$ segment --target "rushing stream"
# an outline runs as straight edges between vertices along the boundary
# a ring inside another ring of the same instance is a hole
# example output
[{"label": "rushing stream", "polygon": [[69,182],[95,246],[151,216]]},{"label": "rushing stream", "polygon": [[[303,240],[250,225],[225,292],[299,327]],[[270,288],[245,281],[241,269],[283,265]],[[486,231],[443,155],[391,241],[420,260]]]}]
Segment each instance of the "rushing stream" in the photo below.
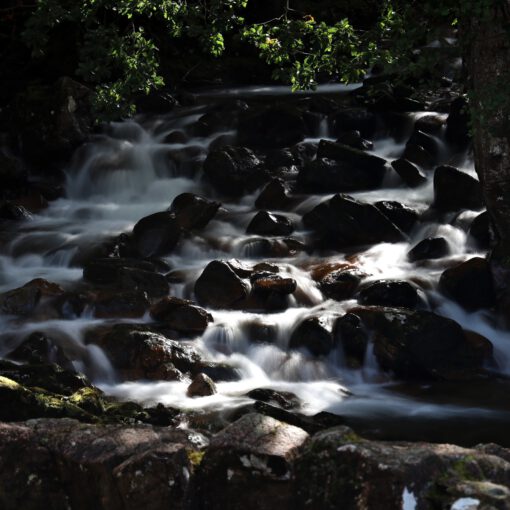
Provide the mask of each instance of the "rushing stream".
[{"label": "rushing stream", "polygon": [[[357,303],[353,300],[342,302],[325,299],[309,271],[323,263],[336,264],[352,260],[352,254],[303,252],[286,258],[271,259],[258,257],[252,243],[255,236],[246,234],[246,228],[257,209],[254,204],[259,192],[232,203],[222,200],[224,210],[197,236],[185,240],[163,260],[186,276],[184,283],[170,284],[170,295],[193,300],[193,284],[210,260],[234,258],[250,266],[258,262],[274,262],[297,283],[298,289],[288,310],[274,313],[210,310],[214,320],[200,338],[189,341],[208,360],[222,362],[237,368],[242,377],[239,381],[217,383],[218,394],[192,399],[185,396],[189,381],[120,381],[100,348],[84,342],[85,331],[112,319],[97,319],[91,309],[65,319],[35,317],[26,322],[9,316],[0,317],[1,330],[0,355],[4,355],[33,331],[47,332],[68,351],[74,353],[74,364],[108,394],[145,403],[157,402],[188,409],[229,409],[251,401],[244,394],[257,387],[294,392],[303,402],[302,412],[311,415],[324,410],[364,422],[371,429],[384,428],[386,422],[399,423],[400,433],[412,422],[414,428],[431,427],[462,429],[469,438],[470,430],[484,428],[489,439],[510,420],[505,383],[405,383],[396,381],[379,369],[370,346],[361,369],[350,369],[338,348],[326,357],[316,358],[306,351],[288,350],[289,335],[299,320],[311,315],[337,316]],[[174,198],[185,191],[217,199],[214,191],[195,169],[217,139],[235,140],[236,131],[222,131],[206,137],[194,136],[190,128],[216,100],[266,95],[268,102],[289,92],[285,89],[267,87],[262,89],[223,90],[199,96],[196,106],[181,107],[166,116],[136,119],[110,125],[103,134],[79,150],[67,172],[66,196],[51,203],[49,207],[18,227],[17,233],[0,254],[0,293],[18,287],[38,276],[71,289],[82,281],[82,270],[77,260],[91,247],[112,236],[129,230],[144,216],[167,209]],[[356,255],[356,266],[373,280],[388,278],[419,282],[422,305],[492,340],[498,373],[510,376],[510,334],[497,329],[489,312],[468,313],[435,289],[443,269],[477,255],[484,257],[470,242],[466,230],[479,211],[466,211],[448,216],[449,223],[422,222],[411,233],[410,242],[378,244]],[[355,198],[371,203],[381,200],[395,200],[424,213],[433,201],[432,177],[421,187],[408,189],[388,170],[384,186],[379,190],[351,193]],[[422,265],[409,262],[406,253],[423,237],[445,237],[451,254]],[[294,209],[286,214],[299,226],[293,237],[305,241],[308,236],[301,223],[300,216],[331,195],[296,195]],[[255,321],[277,328],[276,342],[252,344],[245,335],[246,325]],[[392,161],[402,154],[405,142],[388,137],[374,141],[373,153]],[[335,140],[325,116],[318,124],[315,136],[304,141],[311,144],[322,139]],[[164,143],[165,136],[177,131],[183,133],[182,143]],[[456,161],[457,166],[474,176],[473,164],[467,156],[464,161]],[[439,135],[442,162],[449,161],[451,155]],[[114,322],[151,322],[148,314],[140,320],[118,319]],[[409,125],[421,114],[412,114]]]}]

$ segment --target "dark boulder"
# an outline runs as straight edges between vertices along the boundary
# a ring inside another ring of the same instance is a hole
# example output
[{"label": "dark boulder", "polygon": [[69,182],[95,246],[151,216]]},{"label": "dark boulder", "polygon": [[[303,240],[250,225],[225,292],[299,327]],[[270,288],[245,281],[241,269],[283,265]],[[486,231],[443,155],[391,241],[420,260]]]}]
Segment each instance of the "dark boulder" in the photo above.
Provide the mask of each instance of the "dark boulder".
[{"label": "dark boulder", "polygon": [[241,115],[239,122],[239,130],[238,135],[241,143],[252,147],[275,148],[282,148],[291,146],[303,140],[308,132],[303,116],[302,111],[289,105],[276,105],[257,111],[249,110]]},{"label": "dark boulder", "polygon": [[415,129],[423,132],[429,134],[435,135],[439,135],[445,125],[445,121],[443,119],[440,115],[429,114],[421,117],[415,121]]},{"label": "dark boulder", "polygon": [[303,430],[260,414],[248,414],[227,427],[218,434],[214,436],[200,465],[200,469],[197,475],[191,508],[198,510],[223,510],[227,508],[237,508],[247,510],[265,510],[288,509],[293,493],[291,482],[292,463],[298,450],[308,438],[308,434]]},{"label": "dark boulder", "polygon": [[292,199],[289,196],[289,189],[282,179],[272,179],[263,189],[255,202],[255,206],[260,209],[264,209],[287,210],[292,203]]},{"label": "dark boulder", "polygon": [[285,295],[294,293],[296,291],[297,285],[296,281],[292,278],[286,278],[270,272],[261,272],[252,274],[251,279],[253,291],[263,294],[266,293],[276,293]]},{"label": "dark boulder", "polygon": [[347,109],[342,109],[332,116],[333,127],[337,135],[341,135],[342,132],[354,130],[359,131],[364,138],[372,138],[377,129],[377,118],[375,114],[364,108],[349,108]]},{"label": "dark boulder", "polygon": [[216,394],[217,392],[216,386],[214,382],[210,377],[203,373],[199,373],[194,377],[192,382],[188,387],[186,393],[188,397],[193,398],[210,396]]},{"label": "dark boulder", "polygon": [[154,272],[131,268],[120,268],[118,271],[118,288],[130,291],[146,292],[150,298],[166,296],[169,291],[169,285],[164,275]]},{"label": "dark boulder", "polygon": [[283,409],[288,410],[298,409],[301,404],[300,400],[294,393],[283,391],[278,391],[268,388],[257,388],[247,393],[246,396],[254,400],[263,402],[280,407]]},{"label": "dark boulder", "polygon": [[336,195],[330,199],[321,203],[303,216],[303,222],[305,226],[313,231],[323,245],[340,249],[352,246],[372,244],[383,242],[402,242],[406,237],[400,229],[373,205],[361,202],[346,195]]},{"label": "dark boulder", "polygon": [[299,164],[299,159],[293,154],[291,149],[287,148],[277,149],[268,151],[265,161],[265,165],[272,170],[276,170],[283,167],[291,167],[294,165]]},{"label": "dark boulder", "polygon": [[364,305],[373,305],[389,307],[399,307],[413,309],[418,305],[418,294],[416,288],[408,282],[395,280],[380,280],[368,284],[359,291],[358,301]]},{"label": "dark boulder", "polygon": [[439,379],[454,380],[473,379],[482,373],[482,367],[487,360],[487,353],[491,350],[489,341],[473,343],[460,325],[452,320],[427,311],[412,311],[399,308],[381,308],[367,309],[357,308],[350,311],[362,318],[365,325],[373,332],[375,356],[383,369],[392,371],[399,377],[406,379]]},{"label": "dark boulder", "polygon": [[94,310],[94,316],[98,318],[114,318],[118,317],[127,318],[141,318],[146,312],[150,305],[146,292],[139,290],[112,291],[106,290],[99,291],[101,292],[90,293],[89,298]]},{"label": "dark boulder", "polygon": [[86,338],[88,342],[99,346],[105,353],[119,376],[126,380],[148,379],[165,380],[180,380],[183,374],[191,371],[196,363],[200,361],[200,356],[193,348],[183,345],[160,334],[154,332],[144,326],[129,324],[118,324],[113,326],[101,328],[87,332]]},{"label": "dark boulder", "polygon": [[0,310],[3,314],[12,315],[20,315],[24,316],[29,315],[34,311],[38,304],[42,294],[38,286],[27,284],[25,286],[15,289],[0,294]]},{"label": "dark boulder", "polygon": [[422,240],[418,243],[408,252],[407,257],[409,261],[414,262],[422,260],[437,259],[447,256],[450,252],[450,248],[447,241],[443,238],[434,238],[430,237]]},{"label": "dark boulder", "polygon": [[346,300],[352,298],[356,292],[362,280],[366,275],[361,271],[355,268],[344,268],[330,273],[322,278],[319,283],[319,287],[322,293],[328,298],[338,301]]},{"label": "dark boulder", "polygon": [[467,310],[472,311],[494,306],[496,302],[494,286],[488,262],[483,258],[476,257],[446,270],[442,273],[439,283],[439,287],[442,292],[453,299]]},{"label": "dark boulder", "polygon": [[120,258],[108,257],[110,258],[104,258],[94,259],[84,265],[83,276],[84,280],[91,283],[96,284],[106,285],[118,283],[119,277],[119,270],[123,268],[128,268],[151,272],[155,272],[156,268],[151,262],[134,259]]},{"label": "dark boulder", "polygon": [[249,291],[249,285],[238,276],[230,264],[224,261],[212,261],[206,267],[196,282],[194,290],[196,298],[201,305],[219,309],[224,308],[234,308],[247,298]]},{"label": "dark boulder", "polygon": [[341,346],[347,359],[348,364],[353,367],[361,367],[364,361],[369,340],[368,333],[361,320],[358,316],[352,313],[348,313],[334,321],[333,334],[335,344]]},{"label": "dark boulder", "polygon": [[180,227],[186,230],[203,229],[213,219],[221,205],[221,203],[213,201],[201,196],[191,193],[182,193],[174,199],[168,211],[174,214],[177,222]]},{"label": "dark boulder", "polygon": [[298,183],[305,191],[320,192],[343,192],[377,188],[381,184],[386,172],[386,160],[343,144],[321,140],[317,154],[317,159],[306,164],[300,171],[298,177]]},{"label": "dark boulder", "polygon": [[364,139],[361,135],[360,131],[356,130],[352,130],[341,133],[338,137],[337,142],[338,143],[349,146],[355,149],[362,150],[369,150],[373,149],[373,144],[371,141]]},{"label": "dark boulder", "polygon": [[313,356],[327,356],[335,346],[332,333],[326,320],[321,317],[309,317],[298,324],[292,333],[289,342],[289,348],[293,349],[306,348]]},{"label": "dark boulder", "polygon": [[427,182],[427,178],[414,164],[407,160],[402,158],[400,159],[394,160],[391,164],[394,169],[399,176],[406,185],[412,188],[417,187]]},{"label": "dark boulder", "polygon": [[457,211],[464,209],[480,210],[484,205],[481,189],[479,181],[470,175],[451,166],[444,165],[436,168],[434,175],[434,207],[442,212]]},{"label": "dark boulder", "polygon": [[11,221],[28,221],[33,218],[32,214],[24,207],[22,205],[18,205],[12,202],[5,202],[2,204],[0,204],[0,221],[4,220]]},{"label": "dark boulder", "polygon": [[422,146],[414,143],[407,143],[404,151],[400,159],[405,159],[421,167],[428,169],[433,168],[437,163],[436,159]]},{"label": "dark boulder", "polygon": [[440,148],[438,140],[433,136],[422,131],[415,129],[415,130],[409,139],[408,143],[423,147],[432,157],[436,161],[440,152]]},{"label": "dark boulder", "polygon": [[477,248],[484,250],[489,250],[491,241],[490,226],[490,218],[487,212],[483,212],[474,218],[469,229],[469,235],[475,242]]},{"label": "dark boulder", "polygon": [[157,321],[164,322],[169,329],[185,334],[202,334],[212,320],[211,315],[204,309],[194,305],[189,301],[180,299],[173,297],[166,297],[154,304],[151,308],[150,314],[153,319]]},{"label": "dark boulder", "polygon": [[434,444],[422,442],[407,442],[373,441],[362,439],[344,425],[317,433],[305,444],[295,464],[294,475],[295,495],[293,509],[298,510],[338,510],[340,500],[343,508],[351,510],[372,509],[432,510],[437,508],[452,510],[504,510],[510,502],[509,480],[510,466],[508,450],[490,445],[482,445],[472,448],[465,448],[448,444]]},{"label": "dark boulder", "polygon": [[204,173],[216,190],[226,195],[233,196],[241,196],[244,192],[253,190],[264,183],[269,177],[268,172],[261,167],[261,162],[250,149],[243,147],[226,146],[220,149],[212,151],[208,154],[207,158],[204,163]]},{"label": "dark boulder", "polygon": [[64,351],[55,341],[44,334],[45,333],[34,332],[27,337],[19,346],[7,355],[12,360],[41,365],[54,363],[67,370],[75,371],[71,361],[66,355]]},{"label": "dark boulder", "polygon": [[153,214],[143,218],[136,223],[133,229],[133,240],[139,254],[144,257],[148,257],[165,255],[173,251],[180,239],[182,230],[175,214],[167,211]]},{"label": "dark boulder", "polygon": [[402,231],[406,233],[410,232],[419,220],[419,214],[413,209],[396,201],[379,201],[374,203],[374,206]]},{"label": "dark boulder", "polygon": [[291,221],[286,216],[275,214],[265,211],[259,211],[252,219],[247,228],[247,234],[254,234],[264,236],[287,236],[291,234],[294,229]]}]

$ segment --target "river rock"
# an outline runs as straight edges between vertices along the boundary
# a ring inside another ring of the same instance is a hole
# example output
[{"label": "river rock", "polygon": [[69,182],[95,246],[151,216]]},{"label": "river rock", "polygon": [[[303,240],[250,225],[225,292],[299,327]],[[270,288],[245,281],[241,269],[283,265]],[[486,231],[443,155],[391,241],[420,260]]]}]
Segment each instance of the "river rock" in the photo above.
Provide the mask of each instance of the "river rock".
[{"label": "river rock", "polygon": [[198,373],[200,374],[196,375],[191,383],[188,387],[186,393],[188,397],[193,398],[201,397],[210,396],[217,393],[216,386],[214,382],[210,377],[203,373]]},{"label": "river rock", "polygon": [[427,182],[427,178],[414,164],[409,161],[405,159],[399,158],[401,159],[394,160],[391,164],[395,171],[400,177],[405,184],[409,187],[414,188],[422,185]]},{"label": "river rock", "polygon": [[279,391],[268,388],[257,388],[247,393],[246,396],[255,400],[268,403],[282,408],[286,410],[291,410],[299,408],[301,404],[300,400],[294,393],[283,391]]},{"label": "river rock", "polygon": [[319,238],[320,242],[326,246],[342,249],[347,247],[385,242],[400,242],[406,239],[402,231],[372,204],[364,203],[346,195],[336,195],[330,199],[323,202],[302,217],[305,226],[313,231]]},{"label": "river rock", "polygon": [[489,341],[473,343],[457,322],[427,311],[411,311],[400,308],[382,308],[366,309],[358,308],[350,311],[362,318],[364,324],[373,332],[375,356],[383,369],[390,370],[403,379],[436,379],[457,380],[476,378],[487,359]]},{"label": "river rock", "polygon": [[55,341],[43,333],[35,332],[29,335],[19,346],[8,354],[8,357],[13,360],[36,364],[55,363],[67,370],[75,371],[71,361],[66,355],[64,351]]},{"label": "river rock", "polygon": [[255,206],[260,209],[264,209],[287,210],[293,202],[288,195],[289,189],[282,179],[275,178],[271,180],[260,193],[255,202]]},{"label": "river rock", "polygon": [[490,230],[490,220],[489,216],[487,212],[484,212],[474,218],[469,229],[469,236],[474,240],[476,245],[479,249],[486,250],[490,248],[491,237]]},{"label": "river rock", "polygon": [[340,136],[343,132],[352,130],[359,131],[364,138],[372,138],[377,129],[377,116],[372,112],[363,108],[345,108],[347,109],[342,109],[332,116],[333,127],[337,135]]},{"label": "river rock", "polygon": [[433,136],[415,128],[409,139],[408,143],[417,145],[423,147],[432,157],[436,162],[440,152],[440,148],[438,140]]},{"label": "river rock", "polygon": [[435,135],[439,135],[445,125],[445,121],[443,119],[440,115],[429,114],[423,116],[419,118],[415,121],[415,129],[429,134]]},{"label": "river rock", "polygon": [[431,237],[424,239],[418,243],[408,252],[407,257],[409,261],[414,262],[423,260],[436,259],[442,258],[446,256],[450,253],[450,248],[448,243],[443,237],[435,238]]},{"label": "river rock", "polygon": [[111,327],[107,327],[89,331],[86,336],[87,341],[101,347],[116,371],[125,380],[149,379],[164,380],[180,380],[183,373],[189,373],[200,359],[198,352],[191,348],[155,332],[144,326],[129,324],[118,324]]},{"label": "river rock", "polygon": [[364,361],[369,340],[368,333],[359,316],[352,313],[348,313],[334,321],[333,333],[334,341],[337,345],[341,345],[348,362],[353,367],[358,368],[362,366]]},{"label": "river rock", "polygon": [[137,222],[133,228],[133,240],[139,254],[144,257],[148,257],[164,255],[171,253],[181,238],[181,227],[175,214],[167,211],[152,214],[143,218]]},{"label": "river rock", "polygon": [[298,324],[293,331],[290,337],[289,344],[289,348],[293,349],[306,348],[313,356],[327,356],[335,346],[332,333],[326,320],[321,317],[309,317]]},{"label": "river rock", "polygon": [[370,509],[417,509],[430,510],[437,508],[452,510],[474,510],[505,509],[510,503],[510,463],[508,457],[508,450],[492,448],[488,445],[469,448],[443,444],[371,441],[360,438],[348,427],[337,427],[317,433],[305,446],[295,464],[294,479],[296,494],[294,507],[298,510],[336,510],[341,500],[343,508],[355,510]]},{"label": "river rock", "polygon": [[380,211],[393,223],[401,230],[406,233],[410,232],[419,220],[419,214],[413,209],[396,201],[379,201],[374,203],[374,206]]},{"label": "river rock", "polygon": [[263,236],[287,236],[291,234],[294,229],[291,221],[286,216],[275,214],[265,211],[259,211],[252,219],[247,228],[247,234],[255,234]]},{"label": "river rock", "polygon": [[165,297],[152,306],[150,312],[152,318],[157,321],[162,321],[170,329],[184,334],[199,335],[203,333],[212,320],[212,316],[204,309],[194,305],[192,302],[173,297]]},{"label": "river rock", "polygon": [[194,291],[197,300],[201,305],[217,309],[226,308],[234,308],[247,298],[249,291],[249,285],[239,277],[228,263],[224,261],[212,261],[206,267],[195,283]]},{"label": "river rock", "polygon": [[362,280],[367,275],[355,268],[344,268],[330,273],[322,278],[319,283],[319,287],[322,293],[328,298],[339,301],[343,301],[352,298],[356,292]]},{"label": "river rock", "polygon": [[[32,509],[41,508],[42,502],[51,509],[76,508],[86,508],[132,510],[143,508],[150,510],[159,510],[166,508],[181,510],[185,508],[185,499],[194,466],[190,459],[203,456],[200,450],[207,442],[206,438],[197,432],[176,430],[172,428],[155,428],[145,425],[102,425],[82,424],[70,419],[50,420],[41,419],[19,424],[0,424],[0,466],[5,474],[8,466],[18,466],[9,476],[0,475],[0,506],[6,510],[22,508]],[[31,454],[29,459],[24,455],[28,450]]]},{"label": "river rock", "polygon": [[193,507],[197,510],[222,510],[226,508],[252,510],[266,510],[287,509],[292,498],[291,478],[292,464],[298,450],[308,438],[308,434],[303,430],[260,414],[253,413],[244,416],[226,428],[214,437],[202,461],[197,478],[196,491],[193,495]]},{"label": "river rock", "polygon": [[338,137],[337,142],[338,143],[349,146],[355,149],[362,150],[373,150],[373,144],[371,141],[364,139],[361,135],[360,131],[356,130],[352,130],[341,133]]},{"label": "river rock", "polygon": [[405,159],[421,167],[428,169],[433,168],[437,163],[436,159],[423,147],[417,144],[408,142],[402,155],[400,159]]},{"label": "river rock", "polygon": [[241,143],[251,147],[274,148],[282,148],[291,146],[303,140],[308,132],[301,110],[290,105],[275,105],[259,110],[249,110],[241,115],[239,123],[239,131],[238,135]]},{"label": "river rock", "polygon": [[127,291],[132,290],[130,291],[146,292],[150,298],[155,298],[167,295],[169,291],[169,285],[164,275],[154,272],[131,268],[120,268],[118,271],[118,287]]},{"label": "river rock", "polygon": [[440,290],[453,299],[467,310],[472,311],[494,306],[496,302],[494,286],[488,262],[484,258],[476,257],[453,267],[448,269],[443,272],[440,278],[439,285]]},{"label": "river rock", "polygon": [[298,177],[298,182],[301,188],[308,192],[345,192],[377,188],[381,184],[386,172],[386,160],[349,146],[324,140],[321,140],[318,150],[317,159],[306,164],[300,171]]},{"label": "river rock", "polygon": [[380,280],[368,284],[361,289],[358,296],[358,301],[364,305],[375,305],[389,307],[399,307],[413,309],[418,305],[418,294],[416,288],[408,282],[395,280]]},{"label": "river rock", "polygon": [[25,285],[25,286],[0,294],[0,310],[3,314],[12,315],[20,315],[25,316],[29,315],[34,311],[38,304],[42,294],[40,289],[35,285]]},{"label": "river rock", "polygon": [[221,205],[221,203],[213,201],[201,196],[191,193],[182,193],[174,199],[169,209],[169,213],[174,213],[177,221],[180,227],[186,230],[203,229],[213,219]]},{"label": "river rock", "polygon": [[294,293],[297,288],[297,282],[292,278],[286,278],[274,273],[265,271],[263,272],[256,272],[250,277],[253,287],[253,291],[263,294],[272,293],[276,293],[286,295]]},{"label": "river rock", "polygon": [[131,290],[118,291],[102,290],[95,293],[90,293],[88,297],[94,309],[94,316],[98,318],[114,318],[118,317],[127,318],[141,318],[146,312],[150,305],[147,293],[140,290]]},{"label": "river rock", "polygon": [[118,283],[119,279],[119,270],[123,268],[128,268],[151,272],[155,272],[156,268],[151,262],[134,259],[109,257],[94,259],[84,265],[83,278],[87,281],[94,284],[108,285]]},{"label": "river rock", "polygon": [[457,211],[464,209],[468,209],[477,210],[481,209],[484,205],[479,181],[470,175],[451,166],[444,165],[436,168],[434,175],[434,207],[442,212]]},{"label": "river rock", "polygon": [[8,201],[0,204],[0,220],[15,221],[28,221],[34,218],[33,217],[32,214],[24,207]]}]

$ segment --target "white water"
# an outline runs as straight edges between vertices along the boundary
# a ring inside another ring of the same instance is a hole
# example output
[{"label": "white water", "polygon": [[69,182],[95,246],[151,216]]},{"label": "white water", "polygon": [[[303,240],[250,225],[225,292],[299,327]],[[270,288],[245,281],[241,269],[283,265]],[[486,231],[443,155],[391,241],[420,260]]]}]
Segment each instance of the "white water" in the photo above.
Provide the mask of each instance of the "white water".
[{"label": "white water", "polygon": [[[342,254],[323,256],[302,254],[288,259],[274,259],[275,263],[297,281],[300,296],[285,313],[265,314],[213,310],[214,322],[202,337],[192,343],[206,359],[227,363],[237,368],[243,376],[239,382],[218,383],[218,395],[196,399],[186,398],[186,387],[189,382],[140,382],[118,383],[109,362],[99,349],[84,344],[84,332],[105,322],[86,315],[68,320],[45,319],[29,322],[0,316],[3,335],[0,340],[0,355],[4,355],[32,331],[45,331],[72,356],[78,369],[83,370],[109,394],[146,403],[160,402],[190,409],[221,409],[249,402],[245,393],[260,386],[297,393],[303,402],[303,413],[313,414],[323,410],[350,415],[391,412],[426,416],[492,412],[476,406],[470,409],[421,401],[393,393],[390,378],[379,371],[372,349],[368,350],[364,367],[359,370],[347,369],[341,353],[335,352],[323,359],[316,359],[304,351],[289,351],[288,342],[292,330],[302,318],[319,313],[331,317],[340,315],[356,302],[340,303],[324,299],[308,271],[313,265],[346,261]],[[175,196],[188,191],[214,196],[199,176],[191,178],[189,168],[193,159],[202,162],[211,143],[218,137],[236,133],[226,132],[203,138],[190,135],[190,127],[206,110],[201,106],[179,110],[176,114],[140,123],[133,121],[110,125],[107,133],[80,150],[68,171],[67,195],[19,227],[19,233],[0,255],[0,291],[16,288],[39,276],[72,289],[81,280],[82,270],[71,265],[74,257],[111,236],[129,231],[140,218],[168,208]],[[436,303],[438,312],[454,319],[465,327],[485,335],[493,342],[499,370],[510,375],[510,334],[499,331],[484,312],[469,314],[434,291],[441,272],[453,262],[459,262],[476,255],[467,242],[466,227],[476,213],[467,211],[447,224],[429,223],[418,226],[407,243],[377,245],[356,256],[356,265],[373,279],[398,278],[422,282],[421,296],[425,302]],[[171,267],[187,273],[187,283],[171,287],[171,295],[193,298],[193,283],[207,263],[213,259],[237,257],[249,265],[261,261],[250,256],[245,229],[255,211],[256,192],[236,203],[223,203],[228,212],[212,221],[200,236],[184,242],[166,260]],[[388,177],[385,188],[352,194],[357,198],[367,201],[396,200],[424,212],[434,198],[430,172],[429,182],[420,188],[411,190],[401,187],[397,179]],[[421,266],[407,262],[406,254],[410,247],[427,236],[443,236],[450,245],[451,255]],[[242,327],[254,319],[278,328],[275,344],[250,344]],[[373,152],[390,160],[401,155],[404,145],[388,138],[375,141]],[[304,197],[290,215],[298,226],[299,216],[329,196]],[[245,90],[243,95],[282,95],[288,92],[277,88]],[[187,142],[166,144],[164,137],[174,131],[182,132]],[[237,96],[242,90],[210,92],[207,96]],[[328,122],[322,120],[317,137],[328,138]],[[304,239],[307,232],[298,229],[294,237]],[[474,172],[468,160],[463,170]],[[349,389],[355,396],[347,398],[345,389]],[[182,151],[191,149],[190,156],[182,156]]]}]

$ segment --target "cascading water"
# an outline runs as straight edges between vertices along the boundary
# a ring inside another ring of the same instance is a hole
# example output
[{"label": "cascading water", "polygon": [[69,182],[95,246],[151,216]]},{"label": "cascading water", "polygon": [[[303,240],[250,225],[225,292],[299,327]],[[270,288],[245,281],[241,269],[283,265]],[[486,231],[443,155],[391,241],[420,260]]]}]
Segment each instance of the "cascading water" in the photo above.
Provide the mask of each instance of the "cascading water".
[{"label": "cascading water", "polygon": [[[298,289],[288,310],[270,314],[236,311],[211,311],[214,321],[201,337],[190,341],[206,359],[235,367],[241,375],[240,381],[218,383],[218,394],[196,399],[187,398],[186,391],[189,382],[119,382],[107,358],[99,348],[85,344],[86,330],[111,321],[95,318],[90,311],[63,319],[42,317],[24,321],[7,316],[1,317],[2,335],[0,354],[5,354],[30,333],[36,331],[48,332],[73,357],[76,368],[84,371],[108,394],[145,403],[159,402],[188,409],[221,409],[241,405],[250,401],[244,394],[255,388],[266,387],[295,393],[303,402],[303,413],[313,414],[323,410],[354,417],[415,416],[426,420],[438,417],[502,416],[503,411],[484,407],[483,399],[466,405],[427,397],[426,388],[403,389],[379,369],[370,345],[362,369],[351,369],[338,349],[326,357],[317,358],[302,350],[289,350],[289,337],[299,320],[319,313],[326,317],[340,316],[357,302],[340,302],[324,299],[308,269],[317,264],[348,262],[348,254],[320,255],[304,253],[276,260],[282,272],[296,280]],[[68,171],[66,196],[51,203],[49,207],[21,225],[18,233],[0,255],[0,292],[19,287],[31,279],[42,277],[68,288],[78,284],[83,274],[78,261],[83,254],[106,239],[131,229],[140,218],[167,208],[175,197],[185,191],[213,196],[206,182],[194,177],[192,170],[204,160],[211,144],[223,137],[235,137],[235,131],[221,131],[208,136],[195,136],[190,128],[206,110],[205,105],[177,110],[163,118],[133,120],[110,125],[106,132],[80,149]],[[467,239],[466,226],[476,213],[468,212],[450,216],[450,223],[424,222],[411,233],[409,242],[376,245],[357,255],[356,266],[373,280],[385,278],[425,282],[422,288],[435,289],[441,272],[452,264],[478,255]],[[185,275],[185,281],[171,286],[170,295],[193,299],[193,283],[210,260],[236,258],[249,265],[260,261],[246,228],[257,209],[254,204],[256,193],[236,202],[222,204],[227,212],[212,221],[199,237],[184,240],[164,261]],[[510,375],[510,335],[497,329],[486,312],[468,313],[434,290],[419,291],[423,303],[433,303],[437,312],[490,339],[494,346],[498,372]],[[404,189],[389,176],[380,190],[351,193],[355,198],[371,203],[381,200],[396,200],[421,212],[428,208],[433,198],[432,180],[418,188]],[[444,237],[451,251],[448,255],[423,266],[409,262],[406,255],[410,248],[424,237]],[[245,333],[246,325],[256,321],[276,329],[274,343],[251,344]],[[375,140],[373,153],[390,160],[400,156],[405,145],[390,138]],[[329,195],[299,196],[290,217],[297,219]],[[206,94],[203,98],[212,101],[227,97],[261,95],[261,91],[230,90]],[[329,131],[328,123],[323,117],[318,126],[317,138],[309,138],[305,143],[334,138]],[[438,135],[443,162],[449,157],[447,148]],[[284,95],[280,89],[268,88],[262,91],[270,95]],[[167,142],[167,136],[180,132],[182,140]],[[469,173],[475,173],[469,160],[462,168]],[[307,233],[301,229],[294,236],[305,239]],[[141,321],[149,322],[151,317],[145,316]]]}]

